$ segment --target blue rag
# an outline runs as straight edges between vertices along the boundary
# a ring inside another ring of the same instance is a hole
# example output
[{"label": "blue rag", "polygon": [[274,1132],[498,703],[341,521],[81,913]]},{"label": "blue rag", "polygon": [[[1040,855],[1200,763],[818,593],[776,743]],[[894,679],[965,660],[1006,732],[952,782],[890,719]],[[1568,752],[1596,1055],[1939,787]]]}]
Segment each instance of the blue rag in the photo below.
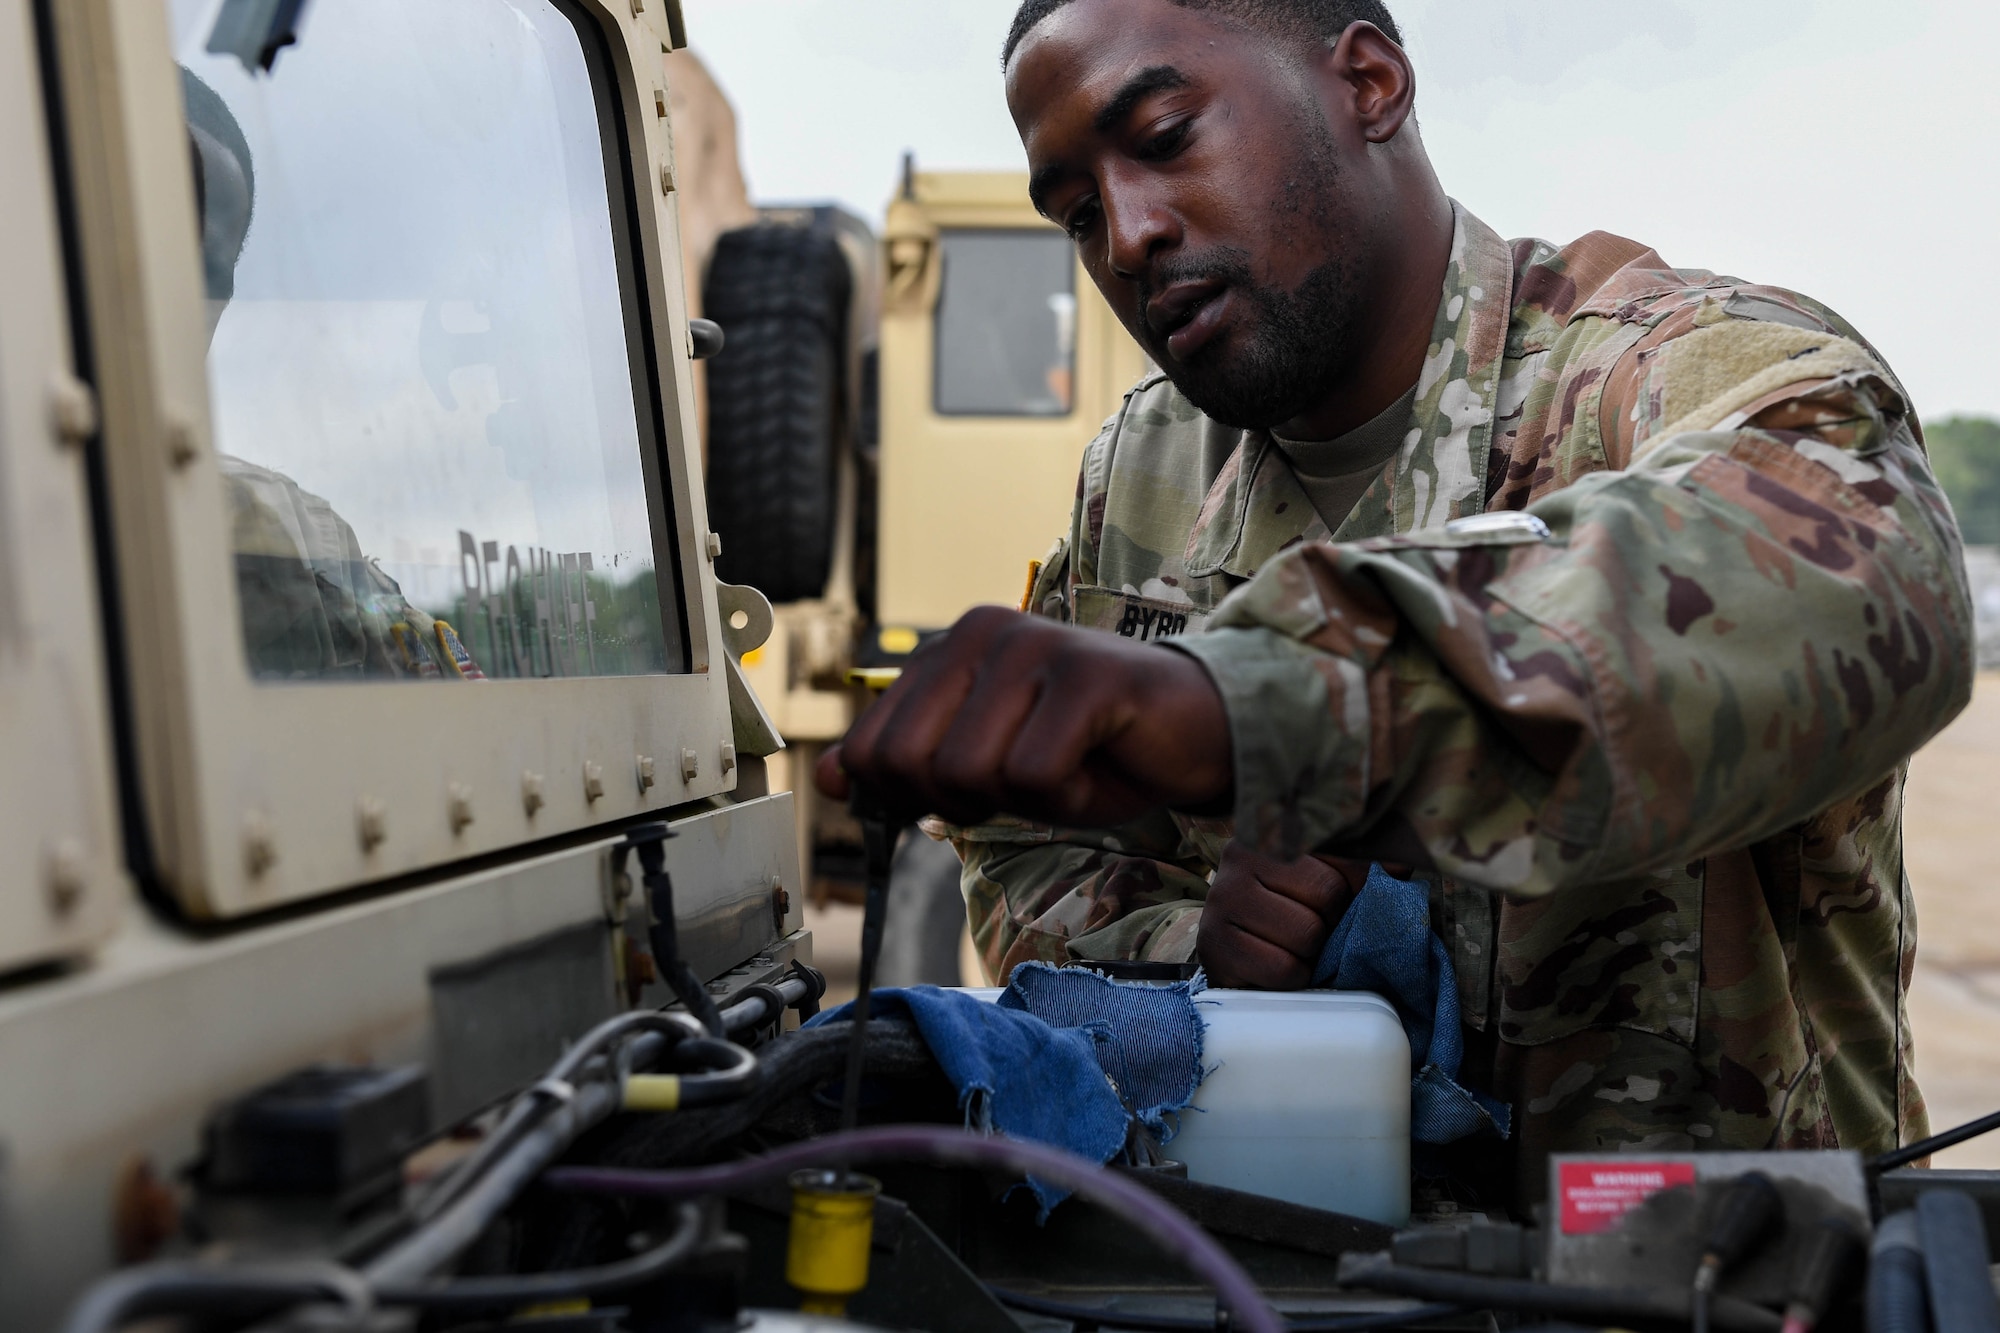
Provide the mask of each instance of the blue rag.
[{"label": "blue rag", "polygon": [[[958,1094],[968,1125],[1058,1147],[1097,1162],[1108,1161],[1126,1145],[1129,1123],[1135,1118],[1165,1139],[1170,1128],[1165,1117],[1187,1106],[1201,1077],[1201,1024],[1193,1005],[1194,981],[1165,986],[1121,984],[1079,968],[1061,969],[1035,962],[1020,965],[996,1003],[958,991],[926,986],[877,990],[871,997],[871,1014],[909,1017]],[[1032,1178],[1030,1184],[1045,1214],[1068,1192]],[[814,1017],[806,1026],[845,1019],[853,1006],[843,1005]]]},{"label": "blue rag", "polygon": [[1440,1145],[1482,1133],[1508,1137],[1511,1111],[1504,1103],[1457,1083],[1464,1050],[1456,979],[1449,953],[1431,928],[1428,887],[1419,882],[1397,880],[1376,864],[1325,945],[1314,972],[1314,986],[1379,993],[1394,1006],[1404,1026],[1412,1051],[1412,1140]]}]

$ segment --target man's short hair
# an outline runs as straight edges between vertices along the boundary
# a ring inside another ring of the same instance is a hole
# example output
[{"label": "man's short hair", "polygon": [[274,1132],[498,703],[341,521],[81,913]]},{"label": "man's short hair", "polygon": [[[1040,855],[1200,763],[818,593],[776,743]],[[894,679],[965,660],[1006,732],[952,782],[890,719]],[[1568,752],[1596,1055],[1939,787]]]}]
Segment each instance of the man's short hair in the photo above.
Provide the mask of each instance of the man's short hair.
[{"label": "man's short hair", "polygon": [[[1311,42],[1332,42],[1355,21],[1369,21],[1402,46],[1400,31],[1381,0],[1167,0],[1183,8],[1216,11],[1251,25]],[[1073,0],[1021,0],[1001,52],[1003,66],[1010,60],[1019,44],[1034,27]]]}]

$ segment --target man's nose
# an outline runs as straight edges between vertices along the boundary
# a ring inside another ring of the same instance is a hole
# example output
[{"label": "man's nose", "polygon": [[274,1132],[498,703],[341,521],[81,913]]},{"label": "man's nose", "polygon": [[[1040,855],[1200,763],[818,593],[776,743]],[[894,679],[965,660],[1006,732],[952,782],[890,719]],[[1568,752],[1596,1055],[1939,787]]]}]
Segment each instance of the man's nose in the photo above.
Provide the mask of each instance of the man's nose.
[{"label": "man's nose", "polygon": [[1169,248],[1178,243],[1180,232],[1179,220],[1161,201],[1142,192],[1114,192],[1107,190],[1101,196],[1107,235],[1107,263],[1114,275],[1122,280],[1135,281],[1147,271],[1156,251]]}]

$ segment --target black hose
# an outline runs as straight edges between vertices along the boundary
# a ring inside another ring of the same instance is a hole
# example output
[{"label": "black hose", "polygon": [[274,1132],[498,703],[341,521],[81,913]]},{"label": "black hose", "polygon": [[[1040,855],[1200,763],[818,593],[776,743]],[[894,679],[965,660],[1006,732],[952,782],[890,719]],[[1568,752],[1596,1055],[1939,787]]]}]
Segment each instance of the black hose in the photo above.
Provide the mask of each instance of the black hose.
[{"label": "black hose", "polygon": [[757,983],[744,987],[720,1013],[726,1032],[733,1035],[763,1027],[777,1021],[786,1009],[797,1008],[802,1022],[818,1013],[818,1003],[826,991],[825,975],[807,965],[794,961],[789,971],[776,983]]},{"label": "black hose", "polygon": [[63,1333],[109,1333],[135,1320],[151,1316],[225,1313],[254,1318],[267,1317],[300,1305],[336,1302],[360,1316],[373,1305],[443,1310],[468,1310],[594,1298],[646,1285],[681,1265],[699,1249],[703,1231],[703,1207],[691,1201],[677,1205],[675,1228],[665,1241],[631,1258],[589,1268],[533,1274],[465,1278],[433,1284],[371,1286],[354,1270],[327,1264],[221,1267],[171,1263],[128,1269],[91,1287],[65,1324]]},{"label": "black hose", "polygon": [[419,1225],[443,1212],[531,1130],[575,1091],[572,1082],[619,1040],[641,1033],[678,1042],[700,1035],[700,1029],[685,1015],[643,1010],[618,1015],[596,1026],[573,1044],[539,1082],[513,1101],[498,1124],[482,1143],[417,1201],[411,1212]]},{"label": "black hose", "polygon": [[681,1044],[675,1054],[691,1056],[710,1062],[710,1067],[698,1073],[681,1073],[680,1078],[680,1104],[684,1107],[712,1106],[743,1099],[753,1086],[758,1070],[758,1061],[750,1051],[726,1041],[703,1037],[691,1039]]},{"label": "black hose", "polygon": [[571,1086],[559,1076],[579,1073],[614,1040],[642,1031],[658,1035],[679,1035],[679,1048],[728,1062],[723,1072],[694,1080],[696,1095],[716,1101],[740,1100],[755,1080],[756,1058],[750,1051],[703,1036],[686,1015],[644,1011],[614,1018],[594,1029],[555,1066],[537,1090],[558,1089],[546,1097],[556,1104],[541,1109],[503,1151],[486,1157],[478,1173],[460,1172],[462,1183],[446,1205],[423,1218],[421,1225],[367,1265],[364,1276],[373,1285],[400,1286],[417,1283],[448,1267],[510,1205],[523,1188],[590,1129],[620,1109],[623,1099],[622,1079],[592,1078]]},{"label": "black hose", "polygon": [[616,1082],[586,1082],[573,1096],[527,1129],[507,1153],[499,1157],[451,1203],[373,1261],[363,1271],[371,1285],[400,1286],[417,1283],[444,1269],[469,1247],[513,1201],[520,1191],[591,1127],[612,1115],[622,1103],[622,1090]]},{"label": "black hose", "polygon": [[[841,1075],[850,1025],[840,1022],[798,1031],[759,1052],[759,1075],[743,1099],[714,1106],[686,1108],[672,1115],[631,1115],[618,1117],[603,1129],[591,1147],[591,1160],[606,1164],[649,1167],[709,1159],[813,1089]],[[941,1077],[929,1048],[906,1019],[877,1019],[869,1024],[867,1057],[872,1077],[927,1077],[936,1080],[946,1108],[955,1105],[955,1093]],[[800,1126],[799,1133],[812,1132],[818,1127]]]},{"label": "black hose", "polygon": [[375,1287],[376,1302],[382,1305],[461,1310],[586,1299],[643,1286],[673,1270],[694,1254],[702,1240],[702,1207],[691,1201],[678,1204],[674,1231],[660,1244],[630,1258],[588,1268],[533,1274],[460,1278],[444,1283]]},{"label": "black hose", "polygon": [[1867,1162],[1866,1167],[1871,1174],[1877,1174],[1906,1165],[1934,1153],[2000,1128],[2000,1110],[1988,1115],[1923,1139],[1913,1144],[1878,1155]]},{"label": "black hose", "polygon": [[352,1270],[329,1264],[285,1264],[253,1269],[166,1262],[126,1268],[90,1286],[63,1325],[63,1333],[108,1333],[140,1318],[173,1314],[232,1314],[252,1318],[275,1313],[306,1302],[343,1304],[356,1314],[365,1314],[370,1304],[367,1286]]},{"label": "black hose", "polygon": [[787,990],[795,991],[800,999],[806,992],[804,984],[795,978],[788,978],[779,984],[755,983],[743,988],[728,1006],[721,1009],[721,1016],[726,1032],[732,1035],[763,1027],[774,1022],[794,1000],[787,994]]},{"label": "black hose", "polygon": [[617,847],[613,872],[622,875],[626,851],[636,851],[641,867],[641,880],[650,917],[648,941],[662,979],[672,987],[683,1004],[712,1038],[725,1037],[725,1026],[713,997],[679,952],[671,875],[665,868],[664,841],[675,836],[667,824],[642,825],[629,831],[626,842]]},{"label": "black hose", "polygon": [[1866,1296],[1866,1322],[1868,1333],[1931,1333],[1925,1275],[1915,1214],[1906,1210],[1885,1218],[1876,1228],[1868,1270]]},{"label": "black hose", "polygon": [[1920,1192],[1914,1208],[1932,1318],[1939,1329],[1955,1333],[2000,1333],[2000,1300],[1996,1300],[1988,1243],[1980,1206],[1969,1193],[1936,1187]]},{"label": "black hose", "polygon": [[[1346,1285],[1471,1308],[1505,1310],[1593,1321],[1647,1320],[1687,1326],[1692,1312],[1692,1292],[1688,1289],[1562,1286],[1525,1280],[1488,1277],[1396,1265],[1383,1255],[1349,1255],[1340,1262],[1339,1280]],[[1777,1314],[1742,1300],[1718,1295],[1711,1302],[1714,1326],[1744,1333],[1775,1333],[1783,1323]]]},{"label": "black hose", "polygon": [[[1003,1305],[1028,1313],[1101,1329],[1132,1330],[1139,1333],[1213,1333],[1220,1325],[1214,1315],[1203,1318],[1121,1311],[1099,1306],[1058,1301],[987,1284],[988,1291]],[[1468,1312],[1457,1305],[1427,1304],[1399,1311],[1319,1319],[1288,1319],[1285,1325],[1286,1333],[1385,1333],[1421,1322],[1457,1317]]]},{"label": "black hose", "polygon": [[1785,1313],[1788,1323],[1807,1329],[1817,1328],[1854,1282],[1868,1271],[1865,1239],[1859,1225],[1844,1214],[1830,1213],[1808,1229],[1794,1253],[1791,1272],[1788,1276]]}]

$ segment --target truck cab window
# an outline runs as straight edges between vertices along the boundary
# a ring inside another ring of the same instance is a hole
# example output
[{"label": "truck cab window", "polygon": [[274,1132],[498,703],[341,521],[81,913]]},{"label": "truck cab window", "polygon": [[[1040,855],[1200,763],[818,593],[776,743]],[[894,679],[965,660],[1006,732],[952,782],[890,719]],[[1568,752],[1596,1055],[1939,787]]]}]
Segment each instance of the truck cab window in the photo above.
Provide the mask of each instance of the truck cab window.
[{"label": "truck cab window", "polygon": [[215,38],[222,0],[170,0],[201,222],[213,429],[225,493],[244,651],[260,681],[443,680],[641,674],[685,670],[680,613],[662,497],[649,497],[642,459],[656,444],[621,182],[608,174],[601,80],[592,74],[598,33],[551,0],[349,0],[316,6],[267,71]]},{"label": "truck cab window", "polygon": [[940,415],[1066,416],[1073,406],[1076,310],[1073,249],[1065,237],[1051,230],[946,230],[941,235],[942,282],[936,317],[935,408]]}]

